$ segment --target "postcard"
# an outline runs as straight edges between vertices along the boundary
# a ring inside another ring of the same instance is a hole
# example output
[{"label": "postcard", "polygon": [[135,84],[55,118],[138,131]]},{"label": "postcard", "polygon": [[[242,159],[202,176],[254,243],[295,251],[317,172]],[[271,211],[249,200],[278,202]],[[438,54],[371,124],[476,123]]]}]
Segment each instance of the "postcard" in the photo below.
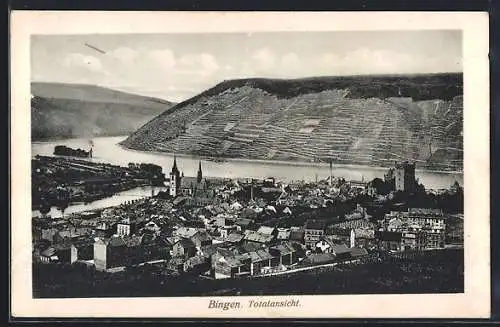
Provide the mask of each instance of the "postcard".
[{"label": "postcard", "polygon": [[454,12],[99,12],[13,11],[11,23],[11,243],[12,315],[21,317],[310,318],[485,318],[490,316],[488,13]]}]

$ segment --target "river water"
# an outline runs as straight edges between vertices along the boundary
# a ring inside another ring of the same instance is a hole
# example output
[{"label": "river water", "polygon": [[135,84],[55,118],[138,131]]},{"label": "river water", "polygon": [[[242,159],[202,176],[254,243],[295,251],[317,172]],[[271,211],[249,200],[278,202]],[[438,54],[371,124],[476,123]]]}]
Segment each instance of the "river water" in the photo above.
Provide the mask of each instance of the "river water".
[{"label": "river water", "polygon": [[[155,194],[162,190],[166,190],[166,187],[158,187],[144,186],[117,193],[110,197],[94,201],[90,203],[76,203],[70,204],[64,212],[64,216],[74,213],[105,208],[119,205],[125,202],[148,197],[152,195],[152,191]],[[53,218],[60,218],[63,214],[60,210],[53,206],[48,214]],[[32,216],[36,217],[40,215],[39,210],[32,210]]]},{"label": "river water", "polygon": [[[201,160],[204,176],[232,178],[243,177],[262,178],[271,176],[283,181],[300,180],[312,181],[317,178],[322,179],[329,177],[330,169],[328,164],[291,163],[263,161],[231,160],[223,162],[217,162]],[[96,162],[104,162],[124,166],[131,162],[138,163],[151,163],[161,166],[167,177],[173,163],[173,155],[143,152],[125,149],[117,144],[126,138],[126,135],[116,137],[100,137],[92,139],[93,143],[93,159],[84,159]],[[119,193],[112,197],[87,204],[76,204],[67,208],[65,213],[82,211],[117,205],[123,202],[151,195],[151,187],[143,187]],[[333,175],[350,180],[367,181],[377,177],[382,178],[388,168],[347,165],[337,165],[333,164]],[[446,173],[422,171],[417,170],[416,177],[425,185],[426,189],[434,189],[449,188],[456,180],[463,186],[463,173]],[[64,140],[45,142],[32,142],[32,156],[39,155],[52,156],[55,145],[64,145],[73,148],[89,149],[89,139],[69,139]],[[180,170],[187,176],[195,176],[198,169],[199,159],[195,157],[185,156],[177,157],[177,163]],[[53,207],[53,217],[60,216],[60,212]]]}]

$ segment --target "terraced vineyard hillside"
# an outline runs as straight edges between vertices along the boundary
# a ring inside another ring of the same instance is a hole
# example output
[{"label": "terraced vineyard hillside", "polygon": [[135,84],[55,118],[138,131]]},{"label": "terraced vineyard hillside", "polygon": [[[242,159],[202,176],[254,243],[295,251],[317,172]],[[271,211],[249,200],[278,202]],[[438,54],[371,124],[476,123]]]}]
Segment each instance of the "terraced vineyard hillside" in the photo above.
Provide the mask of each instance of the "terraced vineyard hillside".
[{"label": "terraced vineyard hillside", "polygon": [[395,160],[415,160],[419,169],[461,171],[463,167],[463,140],[462,133],[463,119],[462,76],[457,74],[407,77],[387,77],[317,78],[297,80],[281,80],[255,79],[226,81],[168,110],[143,126],[122,143],[126,147],[139,150],[189,154],[200,156],[316,162],[329,162],[387,167],[393,165]]}]

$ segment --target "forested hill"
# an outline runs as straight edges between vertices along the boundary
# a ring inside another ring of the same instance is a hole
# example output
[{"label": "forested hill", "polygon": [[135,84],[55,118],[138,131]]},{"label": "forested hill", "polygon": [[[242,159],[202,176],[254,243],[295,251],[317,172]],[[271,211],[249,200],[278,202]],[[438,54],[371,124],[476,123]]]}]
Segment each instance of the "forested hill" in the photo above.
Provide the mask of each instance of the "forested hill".
[{"label": "forested hill", "polygon": [[92,85],[33,82],[31,86],[31,135],[33,141],[64,138],[124,135],[131,133],[144,124],[173,105],[173,103],[160,99],[137,95]]},{"label": "forested hill", "polygon": [[376,76],[320,77],[289,80],[256,78],[225,81],[169,109],[137,130],[122,144],[133,149],[182,153],[201,156],[278,160],[313,161],[384,166],[390,166],[397,160],[415,160],[419,168],[443,170],[462,170],[463,151],[462,138],[463,103],[462,74],[442,74],[402,76],[398,75]]}]

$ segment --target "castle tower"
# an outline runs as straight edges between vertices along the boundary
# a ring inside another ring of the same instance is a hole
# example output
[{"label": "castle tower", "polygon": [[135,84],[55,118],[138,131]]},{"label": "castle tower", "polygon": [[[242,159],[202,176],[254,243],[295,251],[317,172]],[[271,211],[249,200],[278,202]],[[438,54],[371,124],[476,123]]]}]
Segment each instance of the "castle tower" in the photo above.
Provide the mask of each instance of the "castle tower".
[{"label": "castle tower", "polygon": [[199,167],[197,175],[197,182],[198,184],[201,183],[203,177],[202,173],[201,160],[199,163]]},{"label": "castle tower", "polygon": [[174,161],[172,169],[169,175],[170,175],[170,185],[169,192],[170,196],[174,197],[178,195],[179,187],[180,189],[181,180],[181,176],[179,171],[177,167],[176,158],[175,154],[174,156]]},{"label": "castle tower", "polygon": [[395,162],[395,187],[396,191],[400,191],[411,192],[415,190],[416,183],[415,176],[415,164],[406,161],[401,163]]}]

